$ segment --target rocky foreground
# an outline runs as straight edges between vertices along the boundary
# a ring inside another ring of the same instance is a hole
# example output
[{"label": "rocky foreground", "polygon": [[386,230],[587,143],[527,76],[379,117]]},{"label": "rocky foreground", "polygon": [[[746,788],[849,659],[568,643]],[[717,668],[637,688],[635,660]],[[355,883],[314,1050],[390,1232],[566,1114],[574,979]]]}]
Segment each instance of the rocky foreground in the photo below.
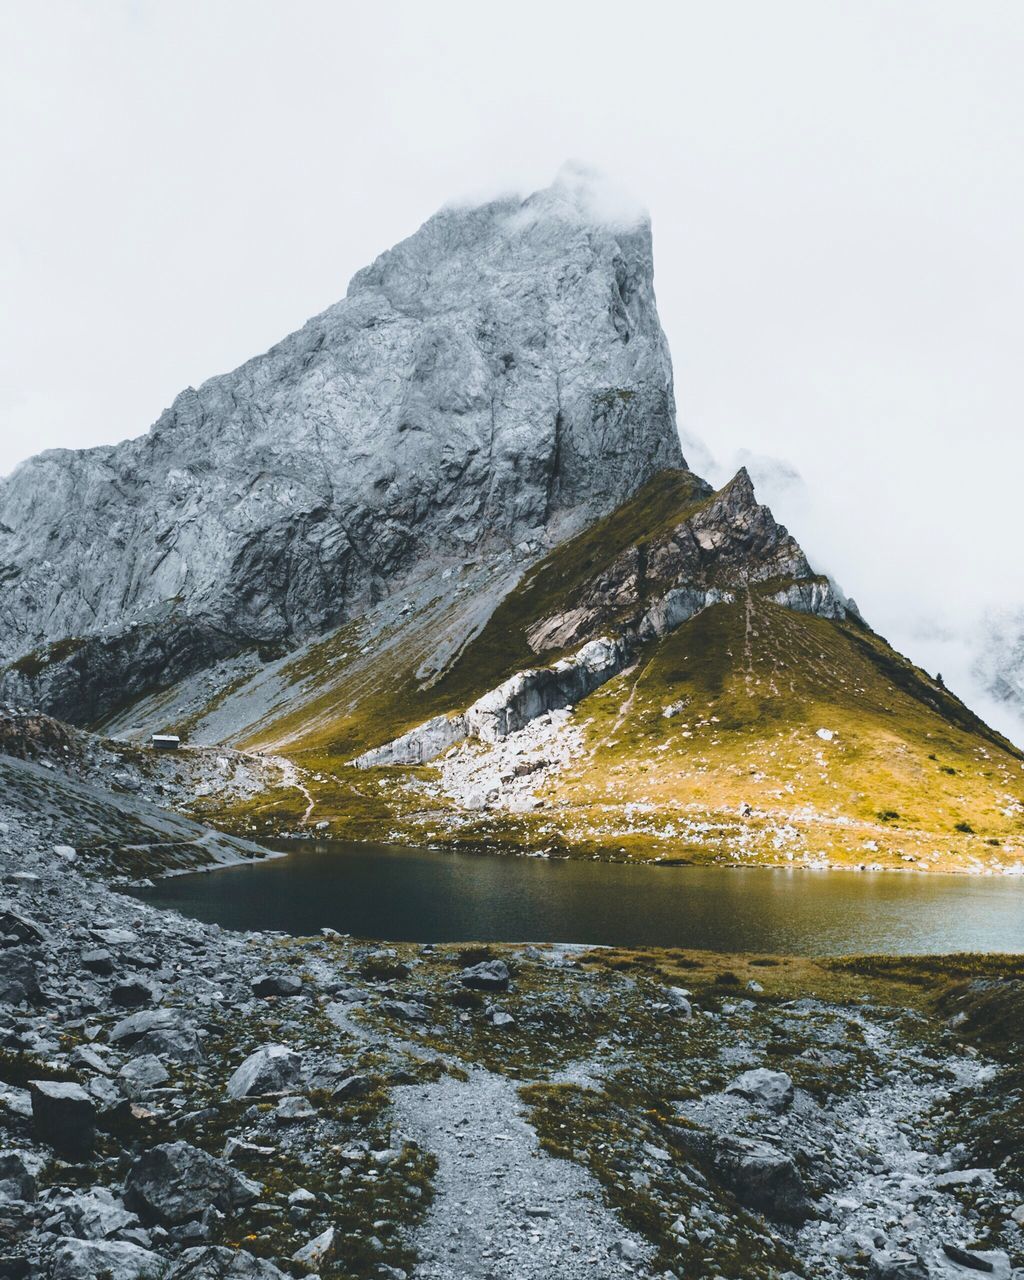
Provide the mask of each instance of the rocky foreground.
[{"label": "rocky foreground", "polygon": [[1019,1052],[1024,964],[1010,959],[831,962],[676,952],[651,954],[555,947],[382,946],[324,932],[315,939],[231,933],[167,913],[116,890],[66,814],[38,820],[11,806],[0,792],[0,1037],[0,1277],[274,1280],[278,1276],[461,1278],[590,1277],[873,1277],[877,1280],[1024,1275],[1024,1219]]}]

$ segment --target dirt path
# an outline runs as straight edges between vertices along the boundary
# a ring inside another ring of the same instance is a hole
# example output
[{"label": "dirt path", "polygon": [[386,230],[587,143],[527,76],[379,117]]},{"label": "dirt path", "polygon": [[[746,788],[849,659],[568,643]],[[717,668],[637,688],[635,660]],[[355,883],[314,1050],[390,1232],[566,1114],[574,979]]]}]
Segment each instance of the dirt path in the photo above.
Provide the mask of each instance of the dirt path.
[{"label": "dirt path", "polygon": [[474,1070],[466,1083],[447,1075],[434,1084],[397,1088],[394,1095],[396,1130],[438,1157],[434,1204],[414,1243],[422,1260],[417,1273],[424,1280],[603,1280],[649,1275],[650,1247],[628,1232],[602,1202],[600,1188],[583,1168],[542,1152],[533,1129],[526,1123],[515,1082],[483,1070]]},{"label": "dirt path", "polygon": [[[621,705],[615,722],[609,736],[614,736],[621,728],[632,708],[638,686],[644,674],[649,663],[645,663],[637,672],[636,665],[622,674],[637,673],[632,683],[627,697]],[[596,753],[597,747],[596,744],[589,754],[591,759]]]},{"label": "dirt path", "polygon": [[748,697],[754,697],[753,652],[753,623],[754,609],[752,595],[749,587],[746,592],[745,601],[744,661],[744,677],[746,690]]},{"label": "dirt path", "polygon": [[313,796],[302,780],[301,772],[293,762],[282,756],[267,756],[262,759],[277,766],[282,774],[282,785],[293,787],[303,795],[307,803],[306,808],[298,825],[303,826],[308,824],[315,806],[315,801]]}]

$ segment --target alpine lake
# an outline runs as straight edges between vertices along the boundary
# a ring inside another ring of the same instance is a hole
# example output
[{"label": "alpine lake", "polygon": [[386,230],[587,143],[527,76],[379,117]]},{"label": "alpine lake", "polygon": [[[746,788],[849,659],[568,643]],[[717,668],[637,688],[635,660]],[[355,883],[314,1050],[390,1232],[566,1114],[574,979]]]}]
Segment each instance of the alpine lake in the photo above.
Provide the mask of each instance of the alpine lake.
[{"label": "alpine lake", "polygon": [[891,952],[906,954],[1024,951],[1024,879],[1016,877],[632,864],[479,854],[322,840],[303,840],[274,846],[283,856],[207,872],[177,875],[137,892],[142,899],[233,930],[274,930],[296,935],[313,935],[325,927],[363,938],[415,942],[552,942],[821,956]]}]

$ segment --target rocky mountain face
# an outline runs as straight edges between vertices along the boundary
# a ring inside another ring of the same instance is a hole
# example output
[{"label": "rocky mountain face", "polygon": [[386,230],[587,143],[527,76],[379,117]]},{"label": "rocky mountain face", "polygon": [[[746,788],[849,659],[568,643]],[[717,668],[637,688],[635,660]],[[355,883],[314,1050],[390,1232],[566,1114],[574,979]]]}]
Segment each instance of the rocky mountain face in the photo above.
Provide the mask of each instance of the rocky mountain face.
[{"label": "rocky mountain face", "polygon": [[[359,756],[359,767],[425,762],[468,737],[494,744],[547,713],[572,707],[634,663],[645,646],[662,638],[710,606],[732,602],[755,585],[775,584],[770,598],[790,608],[828,618],[845,619],[847,607],[830,581],[815,575],[797,542],[756,499],[749,475],[743,470],[718,493],[691,473],[665,473],[638,495],[637,507],[651,512],[647,499],[676,489],[684,506],[660,528],[657,519],[646,535],[618,550],[602,566],[589,566],[557,594],[555,608],[530,622],[524,634],[531,653],[541,655],[573,650],[552,665],[519,671],[477,699],[462,713],[434,718],[385,745]],[[611,529],[601,528],[584,539],[612,546]],[[560,559],[557,551],[530,576],[543,581],[550,563]]]},{"label": "rocky mountain face", "polygon": [[655,309],[650,227],[603,225],[589,211],[585,189],[567,177],[531,197],[445,210],[353,278],[346,297],[262,356],[180,395],[146,435],[114,447],[43,453],[0,482],[0,653],[9,663],[0,692],[80,722],[96,719],[115,703],[247,647],[286,645],[352,617],[428,566],[512,550],[526,559],[609,512],[661,468],[683,465],[675,426],[671,362]]},{"label": "rocky mountain face", "polygon": [[1024,720],[1024,611],[989,618],[980,639],[974,673],[988,692]]},{"label": "rocky mountain face", "polygon": [[[653,300],[650,227],[602,222],[585,188],[569,176],[530,198],[444,211],[353,279],[347,297],[261,358],[181,396],[145,437],[109,449],[42,454],[0,486],[0,699],[137,742],[160,729],[226,752],[209,771],[160,783],[194,815],[251,838],[326,831],[337,837],[664,859],[1017,871],[1024,863],[1024,809],[1019,752],[876,635],[757,497],[745,469],[717,491],[685,467],[676,435],[670,362]],[[111,767],[145,795],[161,796],[144,770],[116,758]]]}]

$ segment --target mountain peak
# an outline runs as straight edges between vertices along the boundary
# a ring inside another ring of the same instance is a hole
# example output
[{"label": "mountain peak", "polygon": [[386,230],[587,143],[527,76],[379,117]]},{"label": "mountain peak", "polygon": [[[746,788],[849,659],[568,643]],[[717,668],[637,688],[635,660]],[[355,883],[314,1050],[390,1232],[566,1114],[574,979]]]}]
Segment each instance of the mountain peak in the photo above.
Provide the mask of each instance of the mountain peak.
[{"label": "mountain peak", "polygon": [[579,161],[569,160],[563,164],[550,186],[534,193],[525,201],[526,205],[543,209],[552,215],[578,224],[618,231],[626,231],[648,225],[649,212],[626,188],[602,171]]},{"label": "mountain peak", "polygon": [[[243,647],[290,642],[350,618],[416,575],[469,555],[512,556],[522,543],[541,551],[611,511],[661,469],[683,465],[676,429],[671,364],[654,301],[650,228],[610,216],[594,176],[567,169],[552,186],[527,198],[443,210],[353,278],[347,297],[242,367],[182,392],[147,435],[100,451],[72,451],[29,461],[0,486],[0,557],[6,592],[0,607],[0,648],[16,659],[44,655],[55,642],[103,638],[102,672],[93,671],[95,643],[78,647],[63,705],[104,706],[82,692],[96,679],[117,698],[140,681],[167,680]],[[140,633],[153,649],[143,660]],[[38,680],[30,692],[46,702]]]}]

